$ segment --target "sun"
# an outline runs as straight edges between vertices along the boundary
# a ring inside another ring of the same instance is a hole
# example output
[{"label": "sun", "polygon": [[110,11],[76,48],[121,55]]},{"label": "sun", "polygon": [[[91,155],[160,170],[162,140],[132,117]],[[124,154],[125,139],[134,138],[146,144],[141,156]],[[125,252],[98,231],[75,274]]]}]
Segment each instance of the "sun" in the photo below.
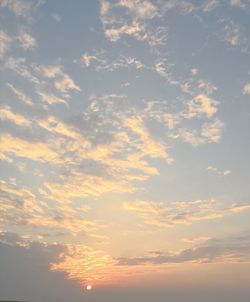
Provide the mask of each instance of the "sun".
[{"label": "sun", "polygon": [[87,288],[85,289],[89,291],[92,290],[92,285],[88,285],[85,287]]}]

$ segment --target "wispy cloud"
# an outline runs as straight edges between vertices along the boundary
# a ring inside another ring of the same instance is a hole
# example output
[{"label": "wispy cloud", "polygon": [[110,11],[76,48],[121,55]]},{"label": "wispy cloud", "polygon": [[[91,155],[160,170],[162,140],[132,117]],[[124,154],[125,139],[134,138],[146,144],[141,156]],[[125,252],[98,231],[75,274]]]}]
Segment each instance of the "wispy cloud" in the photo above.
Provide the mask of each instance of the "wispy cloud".
[{"label": "wispy cloud", "polygon": [[162,253],[161,255],[130,258],[118,258],[118,265],[130,266],[131,265],[156,265],[176,263],[184,263],[189,262],[202,264],[203,263],[234,263],[240,262],[249,263],[250,259],[249,239],[249,235],[242,236],[223,239],[210,239],[201,245],[193,248],[182,250],[176,253]]},{"label": "wispy cloud", "polygon": [[32,1],[30,0],[17,0],[19,1],[11,0],[3,0],[0,2],[0,6],[3,8],[6,8],[13,12],[15,15],[19,17],[19,16],[26,17],[30,16],[32,12],[33,11],[43,2],[39,0]]},{"label": "wispy cloud", "polygon": [[23,30],[20,30],[18,33],[18,34],[17,38],[20,44],[20,45],[24,50],[33,49],[37,47],[37,42],[35,38],[30,34]]},{"label": "wispy cloud", "polygon": [[9,83],[5,84],[7,85],[18,98],[18,99],[26,105],[30,106],[34,105],[30,97],[26,95],[20,90],[16,88],[13,84]]},{"label": "wispy cloud", "polygon": [[31,126],[31,123],[28,119],[21,115],[13,112],[10,107],[6,106],[4,107],[0,107],[0,120],[7,120],[12,122],[19,126],[22,126],[27,127]]},{"label": "wispy cloud", "polygon": [[12,41],[12,37],[9,36],[8,33],[3,30],[0,30],[0,58],[4,56],[9,49],[10,47],[10,45]]},{"label": "wispy cloud", "polygon": [[143,219],[144,223],[161,227],[171,227],[180,224],[190,224],[198,221],[207,220],[211,220],[221,218],[225,216],[236,212],[235,208],[239,210],[238,212],[243,211],[250,208],[250,205],[232,205],[231,207],[225,208],[218,207],[218,204],[213,200],[198,200],[187,202],[179,202],[168,205],[164,205],[163,203],[147,201],[138,201],[136,200],[123,203],[123,209],[133,212],[141,218]]},{"label": "wispy cloud", "polygon": [[243,89],[243,94],[250,94],[250,83],[249,83],[245,84],[245,85]]}]

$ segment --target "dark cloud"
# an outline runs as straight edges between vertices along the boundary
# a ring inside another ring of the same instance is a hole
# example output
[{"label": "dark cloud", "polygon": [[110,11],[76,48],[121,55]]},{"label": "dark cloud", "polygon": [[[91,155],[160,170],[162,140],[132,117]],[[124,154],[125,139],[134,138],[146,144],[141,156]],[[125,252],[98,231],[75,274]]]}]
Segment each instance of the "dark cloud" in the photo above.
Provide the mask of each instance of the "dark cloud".
[{"label": "dark cloud", "polygon": [[118,258],[118,265],[141,265],[150,264],[155,265],[171,263],[180,263],[192,261],[199,262],[219,262],[222,257],[224,262],[226,257],[233,261],[238,262],[250,262],[250,235],[242,235],[242,236],[224,239],[211,239],[205,242],[204,246],[199,246],[192,248],[183,250],[176,254],[165,253],[165,254],[159,252],[155,255],[151,256],[130,258]]},{"label": "dark cloud", "polygon": [[[0,299],[6,300],[31,301],[41,302],[50,301],[60,301],[65,302],[72,301],[72,297],[74,297],[74,301],[80,302],[82,298],[82,292],[80,286],[75,282],[67,280],[64,274],[50,271],[50,262],[56,263],[59,259],[59,254],[64,250],[64,246],[53,244],[49,245],[35,242],[28,242],[24,240],[16,234],[12,233],[0,233]],[[17,241],[15,245],[15,240]]]}]

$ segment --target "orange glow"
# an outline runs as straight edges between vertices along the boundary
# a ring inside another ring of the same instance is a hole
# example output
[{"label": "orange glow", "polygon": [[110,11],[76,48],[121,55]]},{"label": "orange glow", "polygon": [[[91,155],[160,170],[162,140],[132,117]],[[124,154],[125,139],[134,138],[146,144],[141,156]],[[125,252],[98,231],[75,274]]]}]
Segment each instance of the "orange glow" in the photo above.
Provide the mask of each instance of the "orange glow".
[{"label": "orange glow", "polygon": [[89,291],[92,290],[92,285],[88,285],[85,287],[87,288],[85,289]]}]

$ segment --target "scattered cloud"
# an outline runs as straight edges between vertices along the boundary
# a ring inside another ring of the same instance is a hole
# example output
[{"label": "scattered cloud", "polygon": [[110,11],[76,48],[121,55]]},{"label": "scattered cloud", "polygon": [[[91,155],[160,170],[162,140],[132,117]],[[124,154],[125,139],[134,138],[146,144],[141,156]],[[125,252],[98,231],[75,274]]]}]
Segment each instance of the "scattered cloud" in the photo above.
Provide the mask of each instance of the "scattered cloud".
[{"label": "scattered cloud", "polygon": [[13,0],[1,0],[0,3],[0,7],[9,9],[11,11],[17,16],[20,17],[20,16],[25,17],[29,17],[34,10],[43,3],[42,2],[41,0],[34,0],[36,1],[30,0],[17,0],[19,1]]},{"label": "scattered cloud", "polygon": [[187,103],[188,109],[188,115],[191,119],[192,118],[196,116],[205,115],[209,118],[211,118],[217,111],[217,106],[218,102],[213,99],[209,98],[208,96],[204,94],[199,94],[201,95],[198,95],[193,99],[191,101]]},{"label": "scattered cloud", "polygon": [[203,4],[202,3],[202,8],[204,12],[210,12],[214,10],[220,5],[220,1],[218,0],[205,0]]},{"label": "scattered cloud", "polygon": [[19,126],[27,127],[31,126],[31,122],[28,119],[21,115],[13,112],[10,107],[6,106],[2,107],[0,107],[0,120],[7,120],[12,122]]},{"label": "scattered cloud", "polygon": [[133,57],[128,57],[120,55],[118,58],[111,60],[106,58],[104,53],[100,51],[96,51],[94,54],[84,53],[82,56],[82,61],[84,65],[84,67],[91,67],[95,69],[97,71],[111,72],[117,70],[117,69],[134,67],[136,69],[140,69],[145,68],[145,65],[139,60]]},{"label": "scattered cloud", "polygon": [[250,94],[250,83],[249,83],[245,84],[245,85],[243,89],[243,94]]},{"label": "scattered cloud", "polygon": [[225,170],[223,173],[224,176],[230,175],[232,172],[231,170]]},{"label": "scattered cloud", "polygon": [[233,6],[240,7],[242,9],[247,10],[245,9],[250,9],[250,5],[249,0],[230,0],[230,4]]},{"label": "scattered cloud", "polygon": [[25,50],[33,49],[37,47],[37,43],[35,38],[28,33],[23,30],[20,30],[18,34],[17,38],[20,44],[21,48],[23,48]]},{"label": "scattered cloud", "polygon": [[5,84],[10,88],[13,93],[17,96],[20,101],[26,105],[31,106],[35,105],[34,104],[31,99],[31,98],[26,95],[20,90],[16,88],[13,84],[9,83]]},{"label": "scattered cloud", "polygon": [[38,84],[40,84],[40,82],[38,78],[34,75],[27,63],[25,58],[9,57],[8,57],[4,64],[5,68],[9,69],[13,71],[25,79],[37,85]]},{"label": "scattered cloud", "polygon": [[230,214],[235,213],[238,209],[238,212],[243,211],[250,208],[250,205],[233,205],[227,208],[220,208],[217,203],[213,200],[194,200],[196,201],[184,202],[178,202],[168,205],[163,204],[163,203],[147,201],[135,201],[125,202],[122,207],[126,210],[133,212],[137,215],[142,218],[145,224],[154,225],[160,227],[172,227],[176,225],[183,224],[191,224],[198,221],[218,219]]},{"label": "scattered cloud", "polygon": [[[151,46],[155,46],[165,44],[166,40],[166,35],[167,31],[165,27],[154,27],[153,29],[147,21],[152,19],[157,16],[159,17],[162,13],[152,2],[147,0],[125,1],[122,0],[115,4],[113,4],[106,0],[102,0],[100,8],[100,18],[103,25],[105,35],[113,42],[117,41],[124,35],[130,36],[140,41],[145,41]],[[123,8],[124,10],[123,15],[119,14],[119,9]]]},{"label": "scattered cloud", "polygon": [[210,171],[217,173],[219,175],[223,176],[227,176],[231,174],[232,172],[231,170],[227,169],[223,171],[221,171],[217,168],[213,166],[209,166],[208,165],[207,170]]},{"label": "scattered cloud", "polygon": [[248,38],[244,28],[243,29],[241,25],[235,23],[232,19],[228,18],[220,18],[219,23],[223,25],[222,31],[221,34],[221,39],[229,43],[234,47],[238,47],[242,52],[248,53],[250,48],[250,42]]},{"label": "scattered cloud", "polygon": [[80,281],[81,283],[86,284],[90,282],[93,283],[102,281],[103,278],[107,279],[108,275],[110,275],[110,266],[112,266],[114,261],[110,256],[106,254],[101,251],[95,250],[85,245],[79,244],[77,245],[68,245],[66,251],[60,255],[61,261],[57,263],[52,263],[51,267],[52,271],[58,271],[63,272],[67,274],[69,279]]},{"label": "scattered cloud", "polygon": [[0,30],[0,58],[2,58],[6,53],[9,49],[12,41],[12,39],[4,30]]},{"label": "scattered cloud", "polygon": [[36,160],[55,164],[60,162],[61,163],[63,162],[62,161],[56,152],[50,149],[46,144],[39,142],[31,142],[11,136],[10,134],[5,134],[1,136],[0,140],[0,144],[1,154],[6,155],[10,154],[13,156],[22,158],[26,158],[32,160]]},{"label": "scattered cloud", "polygon": [[50,79],[54,79],[54,85],[57,90],[63,93],[66,93],[70,90],[82,91],[81,90],[80,88],[69,75],[63,71],[62,66],[58,65],[45,66],[41,65],[42,66],[37,66],[38,71],[40,71],[45,77]]},{"label": "scattered cloud", "polygon": [[51,15],[53,19],[54,20],[58,23],[61,22],[62,19],[60,15],[55,13]]},{"label": "scattered cloud", "polygon": [[210,239],[201,245],[193,248],[182,250],[176,253],[163,253],[159,255],[153,256],[149,256],[130,258],[118,258],[117,261],[118,261],[117,265],[122,265],[126,266],[131,265],[156,265],[176,263],[184,263],[188,262],[201,264],[204,263],[250,263],[249,234],[244,236],[235,237],[223,239]]}]

